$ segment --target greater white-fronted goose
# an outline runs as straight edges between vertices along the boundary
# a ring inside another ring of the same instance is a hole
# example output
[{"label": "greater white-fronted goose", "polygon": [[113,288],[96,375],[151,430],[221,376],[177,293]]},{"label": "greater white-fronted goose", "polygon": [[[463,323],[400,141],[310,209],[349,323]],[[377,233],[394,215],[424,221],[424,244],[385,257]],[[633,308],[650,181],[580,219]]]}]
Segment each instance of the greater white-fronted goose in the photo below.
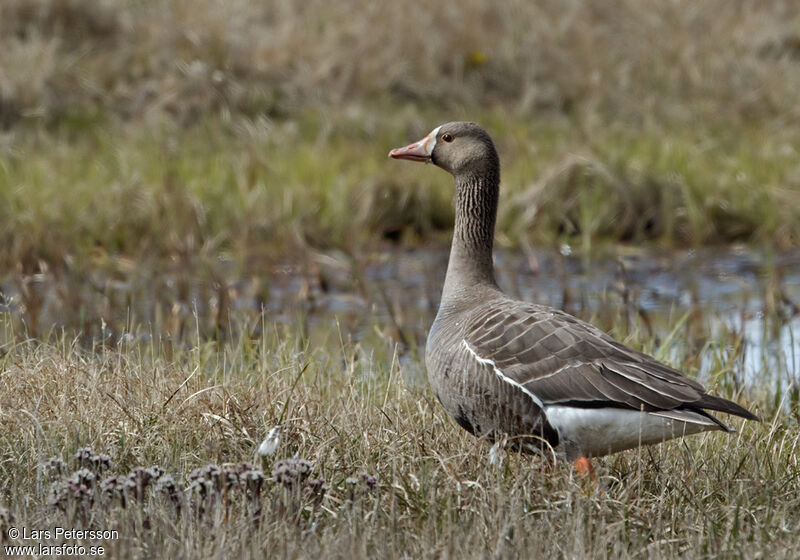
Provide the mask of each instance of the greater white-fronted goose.
[{"label": "greater white-fronted goose", "polygon": [[734,431],[707,411],[720,411],[756,421],[758,417],[734,402],[707,394],[704,388],[678,371],[620,343],[596,327],[555,308],[510,299],[499,290],[494,277],[492,251],[500,181],[499,159],[490,136],[478,125],[468,122],[451,122],[438,127],[421,140],[389,152],[392,158],[433,163],[454,175],[456,188],[456,213],[454,233],[440,307],[427,339],[426,366],[432,390],[450,415],[467,431],[494,441],[505,436],[524,451],[542,450],[545,442],[583,473],[591,473],[590,458],[709,430]]}]

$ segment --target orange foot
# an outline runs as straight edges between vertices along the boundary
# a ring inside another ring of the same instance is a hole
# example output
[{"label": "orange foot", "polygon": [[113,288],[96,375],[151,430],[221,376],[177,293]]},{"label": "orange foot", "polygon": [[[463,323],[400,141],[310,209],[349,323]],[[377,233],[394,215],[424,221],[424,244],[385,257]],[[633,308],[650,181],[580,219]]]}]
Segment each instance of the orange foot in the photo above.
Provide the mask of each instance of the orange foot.
[{"label": "orange foot", "polygon": [[594,468],[589,458],[582,456],[573,462],[575,470],[581,475],[585,477],[587,476],[591,479],[593,483],[597,484],[597,479],[595,473]]}]

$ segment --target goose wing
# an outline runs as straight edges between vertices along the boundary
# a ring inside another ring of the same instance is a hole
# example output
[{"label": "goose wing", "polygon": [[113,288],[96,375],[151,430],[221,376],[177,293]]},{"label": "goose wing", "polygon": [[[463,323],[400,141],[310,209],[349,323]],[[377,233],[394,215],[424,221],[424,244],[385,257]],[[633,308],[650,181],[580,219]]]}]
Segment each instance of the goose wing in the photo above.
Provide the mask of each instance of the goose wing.
[{"label": "goose wing", "polygon": [[477,360],[492,364],[497,374],[535,396],[543,406],[561,405],[585,408],[596,407],[618,407],[674,416],[703,414],[725,428],[723,424],[706,413],[702,409],[716,410],[756,420],[753,414],[731,401],[708,395],[702,385],[647,355],[627,347],[592,325],[561,311],[537,305],[508,300],[477,313],[466,326],[464,343]]}]

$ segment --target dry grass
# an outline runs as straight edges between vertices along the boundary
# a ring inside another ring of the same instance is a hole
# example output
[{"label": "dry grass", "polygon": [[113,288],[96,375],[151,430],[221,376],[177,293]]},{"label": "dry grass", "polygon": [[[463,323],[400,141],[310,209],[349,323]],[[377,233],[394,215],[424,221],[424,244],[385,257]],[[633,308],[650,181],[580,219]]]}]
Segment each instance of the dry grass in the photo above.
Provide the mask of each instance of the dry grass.
[{"label": "dry grass", "polygon": [[672,2],[617,0],[600,5],[589,1],[487,4],[472,0],[453,6],[378,3],[350,0],[333,5],[319,1],[301,3],[201,0],[159,0],[151,2],[64,0],[9,0],[0,9],[3,120],[8,123],[23,118],[56,119],[107,112],[125,119],[172,116],[184,122],[209,111],[280,115],[304,105],[355,103],[381,96],[449,107],[495,103],[524,112],[555,111],[637,121],[677,120],[681,122],[778,119],[785,123],[797,119],[797,7],[783,2]]},{"label": "dry grass", "polygon": [[[599,462],[601,491],[594,491],[562,464],[547,469],[538,458],[505,454],[501,467],[489,463],[489,446],[458,429],[412,372],[420,367],[416,357],[399,366],[391,346],[374,341],[340,342],[336,335],[304,349],[291,327],[234,342],[194,344],[167,360],[157,345],[84,351],[65,338],[42,344],[22,340],[6,345],[0,366],[0,431],[3,435],[0,477],[6,481],[1,500],[13,520],[5,525],[32,528],[58,526],[119,530],[120,540],[105,542],[113,557],[255,557],[267,550],[281,556],[369,557],[514,556],[595,557],[790,557],[800,525],[800,465],[797,460],[800,437],[795,419],[760,408],[765,423],[743,425],[740,435],[707,434],[637,452],[627,452]],[[119,481],[100,483],[111,476],[144,476],[135,467],[160,466],[177,485],[173,492],[152,481],[139,492],[129,486],[124,507],[120,500]],[[300,475],[290,480],[275,460],[293,456],[310,462],[308,478],[325,479],[321,495]],[[97,468],[96,482],[77,467],[92,466],[73,457],[84,446],[111,457],[111,469]],[[280,423],[281,442],[275,456],[260,458],[254,453],[269,429]],[[266,476],[256,492],[231,474],[241,462],[253,462],[244,468]],[[61,481],[83,475],[87,490],[75,497],[73,485]],[[48,457],[60,458],[67,464],[59,473],[48,470]],[[218,483],[214,471],[192,472],[209,464],[221,465],[223,478]],[[378,478],[374,490],[368,477]]]},{"label": "dry grass", "polygon": [[[385,152],[448,119],[471,119],[486,125],[498,143],[504,170],[498,244],[506,246],[571,243],[591,247],[600,240],[691,245],[741,240],[783,249],[800,241],[800,75],[797,71],[799,8],[785,1],[670,1],[458,3],[322,2],[179,0],[4,0],[0,5],[0,485],[0,529],[7,545],[9,526],[119,529],[120,539],[106,542],[109,557],[325,557],[793,557],[800,520],[796,371],[764,372],[763,384],[741,395],[735,351],[742,338],[710,341],[706,332],[676,356],[675,365],[694,372],[701,354],[718,350],[711,378],[719,394],[753,402],[766,422],[744,425],[738,436],[706,435],[605,459],[600,464],[601,492],[592,491],[563,464],[547,470],[537,458],[506,455],[501,467],[490,465],[487,445],[462,433],[429,396],[418,346],[428,324],[411,313],[413,297],[435,299],[436,287],[423,294],[381,294],[364,279],[364,263],[382,238],[417,244],[446,234],[452,223],[451,179],[439,170],[387,162]],[[330,293],[351,296],[364,317],[386,306],[390,314],[355,334],[346,319],[310,326],[306,311],[336,282]],[[278,323],[263,306],[297,291],[298,324]],[[254,453],[269,430],[280,423],[282,440],[277,454],[263,459]],[[635,329],[616,331],[634,345],[655,351],[653,338]],[[309,461],[307,478],[276,463],[287,457]],[[155,464],[175,483],[145,481]],[[318,286],[286,284],[288,278],[314,278]],[[65,461],[62,472],[47,471],[51,456]],[[235,310],[238,301],[258,302],[254,309]],[[107,453],[111,466],[90,460]],[[620,320],[616,307],[601,317]]]}]

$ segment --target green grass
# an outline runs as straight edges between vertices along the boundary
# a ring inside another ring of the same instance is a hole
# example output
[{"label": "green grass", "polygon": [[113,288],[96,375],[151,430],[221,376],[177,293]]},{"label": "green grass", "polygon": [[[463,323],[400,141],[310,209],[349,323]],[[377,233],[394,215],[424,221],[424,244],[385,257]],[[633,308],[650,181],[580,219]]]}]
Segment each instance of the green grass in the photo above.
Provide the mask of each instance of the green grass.
[{"label": "green grass", "polygon": [[[439,170],[388,161],[387,149],[415,138],[448,117],[433,112],[414,119],[422,124],[408,132],[404,118],[386,112],[372,133],[359,128],[360,117],[310,113],[288,122],[240,121],[234,126],[215,121],[189,129],[141,129],[117,132],[103,127],[87,134],[23,137],[0,160],[0,234],[4,238],[3,265],[43,260],[53,266],[65,253],[81,259],[100,250],[133,258],[227,251],[240,257],[263,247],[309,246],[359,251],[385,236],[402,236],[410,243],[452,227],[452,180]],[[745,241],[780,247],[791,247],[800,237],[800,190],[793,147],[799,140],[788,133],[766,137],[757,127],[728,130],[716,137],[714,131],[681,129],[672,132],[602,128],[589,132],[588,140],[569,122],[557,120],[503,126],[497,114],[471,115],[487,125],[499,143],[503,166],[503,184],[498,237],[504,245],[588,240],[638,242],[654,240],[680,246]]]}]

